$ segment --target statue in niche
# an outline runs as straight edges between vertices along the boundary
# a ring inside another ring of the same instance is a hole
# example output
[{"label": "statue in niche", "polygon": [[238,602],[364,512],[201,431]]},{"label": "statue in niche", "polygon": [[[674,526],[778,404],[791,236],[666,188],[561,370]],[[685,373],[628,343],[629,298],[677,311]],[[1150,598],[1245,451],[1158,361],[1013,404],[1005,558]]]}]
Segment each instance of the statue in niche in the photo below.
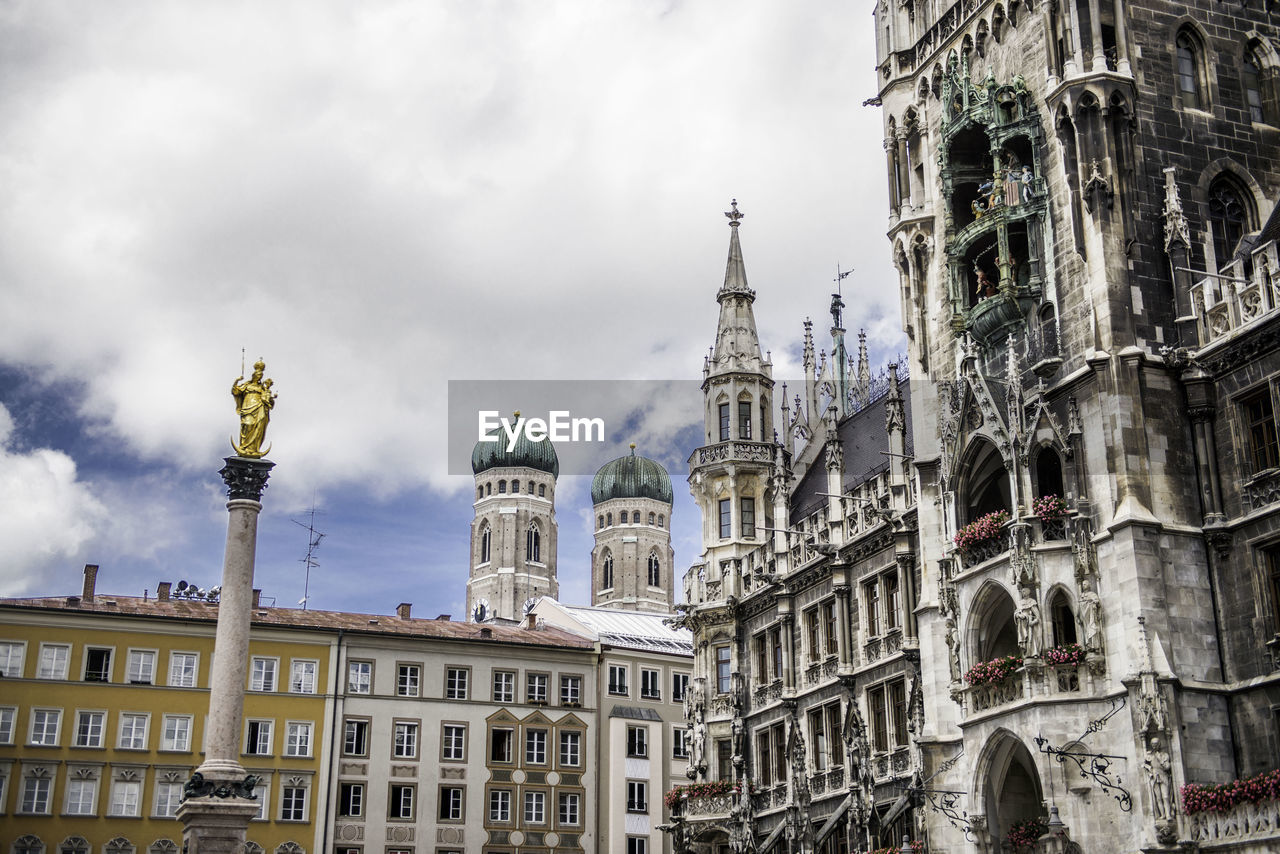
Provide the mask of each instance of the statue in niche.
[{"label": "statue in niche", "polygon": [[950,676],[952,682],[959,682],[962,677],[962,671],[959,646],[955,620],[949,617],[946,621],[946,632],[945,639],[948,647],[949,657]]},{"label": "statue in niche", "polygon": [[1171,767],[1170,757],[1159,737],[1152,737],[1143,764],[1143,768],[1147,778],[1152,799],[1153,815],[1157,821],[1167,821],[1173,818]]},{"label": "statue in niche", "polygon": [[1081,591],[1079,597],[1080,616],[1082,632],[1083,645],[1086,650],[1092,650],[1101,651],[1103,647],[1101,624],[1101,607],[1100,598],[1097,593],[1093,591],[1089,578],[1081,579]]},{"label": "statue in niche", "polygon": [[975,261],[973,267],[977,285],[975,293],[975,297],[979,300],[995,296],[999,290],[996,283],[989,278],[985,270]]},{"label": "statue in niche", "polygon": [[1021,197],[1023,202],[1030,202],[1034,195],[1034,176],[1030,166],[1023,165],[1019,179],[1021,186]]},{"label": "statue in niche", "polygon": [[1018,643],[1022,650],[1025,658],[1038,657],[1042,650],[1040,626],[1041,618],[1039,606],[1031,596],[1029,587],[1020,588],[1021,598],[1014,616],[1016,625]]}]

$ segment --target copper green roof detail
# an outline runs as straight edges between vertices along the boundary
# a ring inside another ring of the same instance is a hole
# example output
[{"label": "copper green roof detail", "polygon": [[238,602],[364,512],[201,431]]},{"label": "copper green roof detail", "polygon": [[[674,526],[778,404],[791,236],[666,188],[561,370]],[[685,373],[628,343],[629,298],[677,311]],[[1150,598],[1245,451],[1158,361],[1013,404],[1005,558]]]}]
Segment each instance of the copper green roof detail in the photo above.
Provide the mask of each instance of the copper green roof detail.
[{"label": "copper green roof detail", "polygon": [[645,457],[636,455],[633,447],[631,454],[611,461],[602,466],[594,477],[591,491],[593,504],[599,504],[612,499],[625,498],[647,498],[670,504],[673,499],[671,482],[667,471],[658,463]]},{"label": "copper green roof detail", "polygon": [[471,463],[474,475],[495,468],[525,467],[549,473],[554,477],[558,477],[559,471],[558,457],[551,440],[532,441],[520,430],[514,448],[508,452],[508,438],[498,430],[498,441],[490,442],[477,442],[473,450]]}]

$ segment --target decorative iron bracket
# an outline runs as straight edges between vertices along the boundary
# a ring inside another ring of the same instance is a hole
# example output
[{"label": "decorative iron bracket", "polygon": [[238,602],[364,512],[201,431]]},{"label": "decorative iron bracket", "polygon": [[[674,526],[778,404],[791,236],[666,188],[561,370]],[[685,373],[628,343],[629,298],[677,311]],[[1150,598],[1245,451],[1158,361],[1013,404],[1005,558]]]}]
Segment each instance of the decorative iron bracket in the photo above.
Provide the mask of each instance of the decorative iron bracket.
[{"label": "decorative iron bracket", "polygon": [[1039,751],[1063,764],[1069,759],[1076,765],[1082,778],[1091,778],[1112,796],[1116,798],[1123,812],[1129,812],[1133,809],[1131,793],[1123,787],[1121,778],[1117,775],[1113,780],[1111,774],[1112,761],[1128,758],[1121,756],[1090,752],[1083,749],[1083,741],[1089,735],[1100,731],[1110,719],[1127,705],[1124,694],[1112,700],[1112,708],[1100,718],[1089,722],[1084,732],[1075,742],[1075,748],[1065,749],[1053,746],[1042,736],[1037,736],[1034,740]]}]

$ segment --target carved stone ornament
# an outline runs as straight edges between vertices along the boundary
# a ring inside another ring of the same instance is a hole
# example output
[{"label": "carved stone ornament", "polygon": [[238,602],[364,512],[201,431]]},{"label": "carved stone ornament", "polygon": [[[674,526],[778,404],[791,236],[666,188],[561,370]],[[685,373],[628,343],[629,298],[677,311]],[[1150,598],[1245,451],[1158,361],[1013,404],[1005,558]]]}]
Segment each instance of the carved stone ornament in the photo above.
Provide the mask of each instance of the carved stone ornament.
[{"label": "carved stone ornament", "polygon": [[1170,251],[1173,246],[1179,244],[1186,250],[1190,247],[1190,230],[1182,206],[1178,189],[1174,179],[1176,170],[1173,166],[1163,169],[1165,177],[1165,196],[1163,213],[1164,219],[1164,241],[1166,252]]},{"label": "carved stone ornament", "polygon": [[231,798],[241,798],[251,800],[256,800],[255,787],[261,783],[261,778],[251,774],[240,781],[217,783],[206,780],[200,772],[195,772],[184,786],[182,800],[204,797]]},{"label": "carved stone ornament", "polygon": [[260,501],[262,492],[266,487],[270,471],[274,467],[274,463],[260,459],[251,459],[243,457],[224,457],[225,466],[219,473],[223,478],[228,490],[229,499],[245,499]]}]

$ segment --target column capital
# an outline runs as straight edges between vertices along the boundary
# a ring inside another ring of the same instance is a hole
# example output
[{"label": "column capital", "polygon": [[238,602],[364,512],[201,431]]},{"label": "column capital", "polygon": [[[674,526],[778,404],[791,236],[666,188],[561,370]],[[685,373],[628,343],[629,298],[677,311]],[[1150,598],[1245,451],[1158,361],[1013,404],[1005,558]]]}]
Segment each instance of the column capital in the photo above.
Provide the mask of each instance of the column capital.
[{"label": "column capital", "polygon": [[270,471],[274,466],[273,462],[263,459],[254,459],[237,456],[224,458],[225,466],[219,471],[228,489],[229,499],[246,499],[260,502],[262,493],[266,486]]}]

